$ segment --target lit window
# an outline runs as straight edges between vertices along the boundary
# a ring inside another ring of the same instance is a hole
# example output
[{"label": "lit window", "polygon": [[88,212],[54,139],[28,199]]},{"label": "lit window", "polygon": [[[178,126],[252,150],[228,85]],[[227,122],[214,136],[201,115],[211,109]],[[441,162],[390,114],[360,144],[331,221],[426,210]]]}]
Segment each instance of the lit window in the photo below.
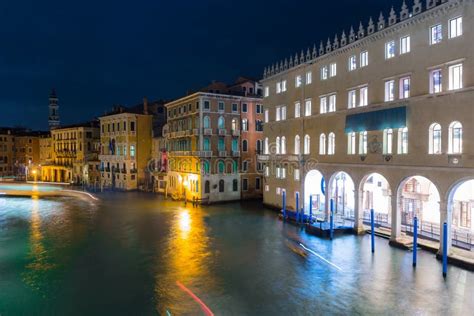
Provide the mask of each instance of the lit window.
[{"label": "lit window", "polygon": [[280,154],[280,137],[276,137],[275,146],[275,152],[277,155]]},{"label": "lit window", "polygon": [[299,169],[295,169],[294,172],[294,179],[295,181],[299,181],[300,179],[300,171]]},{"label": "lit window", "polygon": [[267,85],[264,89],[264,97],[269,97],[269,88]]},{"label": "lit window", "polygon": [[286,154],[286,137],[283,136],[281,139],[281,147],[280,145],[281,154]]},{"label": "lit window", "polygon": [[407,154],[408,152],[408,128],[406,127],[404,128],[400,128],[398,131],[398,154]]},{"label": "lit window", "polygon": [[268,155],[270,150],[269,147],[269,139],[267,138],[265,138],[264,143],[264,154],[267,155]]},{"label": "lit window", "polygon": [[281,109],[281,120],[286,120],[287,116],[287,110],[286,106],[282,106]]},{"label": "lit window", "polygon": [[442,143],[441,139],[442,129],[439,123],[434,123],[430,126],[429,131],[429,154],[435,155],[438,154],[442,154]]},{"label": "lit window", "polygon": [[461,64],[457,64],[459,65],[454,65],[449,67],[449,90],[455,90],[463,88],[463,82],[462,78],[463,74],[463,65]]},{"label": "lit window", "polygon": [[410,52],[411,50],[410,36],[405,36],[400,39],[400,54],[405,54]]},{"label": "lit window", "polygon": [[329,107],[328,112],[335,112],[336,110],[336,95],[334,94],[329,96]]},{"label": "lit window", "polygon": [[276,121],[280,121],[281,119],[281,107],[276,107],[276,115],[275,119]]},{"label": "lit window", "polygon": [[312,112],[311,114],[312,109],[311,111],[312,104],[311,100],[306,100],[305,103],[305,116],[311,116]]},{"label": "lit window", "polygon": [[309,155],[310,153],[310,137],[309,135],[305,135],[304,142],[304,153],[305,155]]},{"label": "lit window", "polygon": [[395,41],[391,41],[391,42],[386,43],[385,48],[385,58],[388,59],[395,57]]},{"label": "lit window", "polygon": [[356,94],[356,90],[352,90],[348,92],[348,107],[349,109],[357,107],[356,106],[357,98]]},{"label": "lit window", "polygon": [[300,139],[299,135],[297,135],[295,136],[294,149],[294,153],[295,155],[299,155],[300,153]]},{"label": "lit window", "polygon": [[327,113],[327,97],[325,96],[321,97],[320,98],[320,114],[324,114]]},{"label": "lit window", "polygon": [[360,54],[360,67],[364,67],[368,65],[368,53],[369,52],[365,51]]},{"label": "lit window", "polygon": [[390,80],[385,82],[385,102],[389,102],[394,100],[395,98],[395,91],[394,93],[395,84],[394,80]]},{"label": "lit window", "polygon": [[277,94],[281,93],[281,82],[277,82],[276,85],[276,92]]},{"label": "lit window", "polygon": [[308,85],[312,83],[312,72],[310,71],[306,73],[306,85]]},{"label": "lit window", "polygon": [[352,71],[357,69],[357,59],[355,55],[349,58],[349,62],[348,67],[349,71]]},{"label": "lit window", "polygon": [[295,105],[295,113],[294,111],[295,118],[299,118],[301,115],[301,106],[300,102],[296,102]]},{"label": "lit window", "polygon": [[270,122],[269,121],[269,110],[267,109],[266,108],[264,116],[265,122],[266,123]]},{"label": "lit window", "polygon": [[438,93],[442,92],[442,71],[439,69],[435,70],[432,70],[430,73],[430,93]]},{"label": "lit window", "polygon": [[366,155],[367,153],[367,132],[365,131],[359,133],[359,154],[362,155]]},{"label": "lit window", "polygon": [[287,82],[288,81],[284,80],[281,82],[281,92],[286,92],[287,90]]},{"label": "lit window", "polygon": [[269,185],[265,185],[265,191],[268,192],[269,192],[270,188]]},{"label": "lit window", "polygon": [[134,145],[130,145],[130,157],[133,157],[131,158],[135,157],[136,152],[135,151],[135,147]]},{"label": "lit window", "polygon": [[393,130],[391,129],[385,129],[383,132],[383,154],[387,155],[391,155],[392,154],[393,142]]},{"label": "lit window", "polygon": [[297,75],[295,78],[295,87],[297,87],[297,88],[301,86],[302,84],[302,79],[301,75]]},{"label": "lit window", "polygon": [[430,29],[430,44],[432,45],[437,44],[441,42],[443,37],[442,34],[442,25],[440,24],[433,26]]},{"label": "lit window", "polygon": [[330,66],[330,77],[335,77],[337,74],[337,64],[335,63],[331,63]]},{"label": "lit window", "polygon": [[462,135],[463,133],[462,128],[462,124],[459,122],[455,121],[450,124],[449,129],[449,153],[452,154],[461,154],[462,152]]},{"label": "lit window", "polygon": [[321,80],[325,80],[328,79],[328,66],[323,66],[321,69]]},{"label": "lit window", "polygon": [[367,106],[368,104],[368,87],[366,86],[360,88],[360,101],[359,106]]},{"label": "lit window", "polygon": [[356,152],[356,133],[354,132],[350,132],[348,135],[348,142],[347,153],[350,155],[354,155]]},{"label": "lit window", "polygon": [[242,131],[247,132],[248,130],[248,120],[246,119],[242,119]]},{"label": "lit window", "polygon": [[454,38],[462,35],[462,17],[458,17],[449,21],[449,36],[450,38]]},{"label": "lit window", "polygon": [[326,153],[326,136],[324,133],[320,135],[319,150],[319,154],[321,155],[325,155]]},{"label": "lit window", "polygon": [[335,135],[334,133],[330,133],[328,137],[328,155],[334,155],[335,153]]},{"label": "lit window", "polygon": [[400,99],[405,99],[410,97],[411,83],[410,85],[411,80],[410,77],[405,77],[400,79]]}]

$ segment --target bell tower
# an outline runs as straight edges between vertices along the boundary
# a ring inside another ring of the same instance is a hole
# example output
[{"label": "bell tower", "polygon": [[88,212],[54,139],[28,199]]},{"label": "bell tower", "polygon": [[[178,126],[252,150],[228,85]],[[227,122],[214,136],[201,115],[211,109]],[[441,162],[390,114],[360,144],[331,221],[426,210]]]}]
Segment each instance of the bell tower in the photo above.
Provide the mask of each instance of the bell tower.
[{"label": "bell tower", "polygon": [[51,129],[57,127],[60,125],[59,111],[58,98],[55,89],[53,88],[49,96],[49,116],[48,121],[50,130]]}]

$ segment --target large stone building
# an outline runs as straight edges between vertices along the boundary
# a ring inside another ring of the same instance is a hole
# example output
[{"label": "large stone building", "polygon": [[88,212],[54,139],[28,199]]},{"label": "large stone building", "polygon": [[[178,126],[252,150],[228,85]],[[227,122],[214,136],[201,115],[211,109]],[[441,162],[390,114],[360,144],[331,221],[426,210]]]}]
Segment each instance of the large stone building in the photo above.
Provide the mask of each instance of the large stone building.
[{"label": "large stone building", "polygon": [[450,238],[456,246],[472,249],[474,205],[474,127],[473,123],[474,115],[474,6],[471,0],[417,1],[409,6],[404,3],[400,11],[392,10],[387,17],[380,15],[379,19],[337,35],[335,39],[279,62],[265,69],[263,78],[265,119],[264,130],[265,139],[264,154],[258,158],[265,163],[264,204],[281,209],[284,193],[289,210],[296,210],[297,199],[305,214],[324,219],[328,219],[330,199],[334,200],[336,219],[342,222],[353,222],[356,230],[361,231],[371,209],[375,209],[377,224],[391,231],[392,241],[396,242],[410,226],[415,215],[422,221],[422,237],[440,241],[442,223],[448,222]]},{"label": "large stone building", "polygon": [[166,104],[168,115],[167,137],[169,142],[168,192],[176,198],[185,198],[189,200],[196,200],[208,203],[259,197],[262,191],[261,175],[257,173],[256,150],[263,148],[262,136],[263,132],[263,111],[260,85],[254,81],[244,78],[239,78],[236,83],[230,86],[219,82],[214,82],[205,88],[174,101]]},{"label": "large stone building", "polygon": [[0,128],[0,178],[8,178],[6,177],[13,178],[14,176],[14,137],[12,129],[8,128]]}]

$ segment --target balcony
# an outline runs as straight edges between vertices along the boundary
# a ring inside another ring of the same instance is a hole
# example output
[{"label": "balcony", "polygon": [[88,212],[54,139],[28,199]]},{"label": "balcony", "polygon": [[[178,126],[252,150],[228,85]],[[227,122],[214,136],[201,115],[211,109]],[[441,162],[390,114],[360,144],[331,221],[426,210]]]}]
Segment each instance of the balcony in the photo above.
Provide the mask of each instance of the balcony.
[{"label": "balcony", "polygon": [[221,136],[226,136],[227,134],[227,130],[225,129],[218,129],[218,135]]},{"label": "balcony", "polygon": [[212,129],[208,128],[205,128],[204,131],[204,135],[212,135],[213,133],[212,134]]},{"label": "balcony", "polygon": [[240,130],[232,130],[232,136],[238,137],[239,135],[240,137]]},{"label": "balcony", "polygon": [[193,135],[198,136],[199,134],[199,129],[195,128],[197,129],[193,129],[193,131],[192,129]]},{"label": "balcony", "polygon": [[232,156],[235,157],[240,157],[241,155],[240,151],[232,151]]},{"label": "balcony", "polygon": [[228,155],[227,151],[219,151],[218,155],[220,156],[218,157],[227,157]]},{"label": "balcony", "polygon": [[212,151],[196,151],[192,152],[192,155],[195,156],[202,158],[208,158],[212,157]]},{"label": "balcony", "polygon": [[259,161],[269,161],[270,159],[270,155],[266,154],[268,155],[263,154],[265,155],[257,155],[258,162]]},{"label": "balcony", "polygon": [[174,151],[170,152],[170,155],[173,156],[191,156],[192,154],[192,152],[188,151]]}]

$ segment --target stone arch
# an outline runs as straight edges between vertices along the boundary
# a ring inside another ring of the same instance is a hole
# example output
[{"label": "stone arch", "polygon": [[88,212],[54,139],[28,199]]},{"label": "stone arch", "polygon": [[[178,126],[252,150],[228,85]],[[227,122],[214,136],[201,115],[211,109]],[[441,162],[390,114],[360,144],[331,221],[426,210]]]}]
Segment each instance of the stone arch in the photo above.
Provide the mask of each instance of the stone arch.
[{"label": "stone arch", "polygon": [[327,187],[329,191],[328,196],[330,200],[334,200],[334,212],[337,220],[343,222],[347,220],[353,220],[355,216],[355,210],[357,201],[355,192],[356,188],[354,180],[352,176],[348,172],[344,171],[335,171],[331,176],[328,182]]},{"label": "stone arch", "polygon": [[391,229],[392,216],[392,191],[390,183],[386,176],[378,172],[371,172],[362,177],[362,179],[359,185],[359,216],[363,218],[364,223],[370,223],[370,210],[374,208],[375,218],[375,222],[377,226],[381,226],[387,229]]},{"label": "stone arch", "polygon": [[[322,185],[325,180],[323,173],[320,170],[312,169],[306,173],[304,183],[304,199],[303,203],[304,207],[304,214],[309,216],[310,212],[310,208],[311,206],[311,212],[313,216],[320,217],[324,217],[325,210],[326,204],[326,198],[324,193],[322,189]],[[312,205],[310,206],[310,197],[311,195]]]}]

